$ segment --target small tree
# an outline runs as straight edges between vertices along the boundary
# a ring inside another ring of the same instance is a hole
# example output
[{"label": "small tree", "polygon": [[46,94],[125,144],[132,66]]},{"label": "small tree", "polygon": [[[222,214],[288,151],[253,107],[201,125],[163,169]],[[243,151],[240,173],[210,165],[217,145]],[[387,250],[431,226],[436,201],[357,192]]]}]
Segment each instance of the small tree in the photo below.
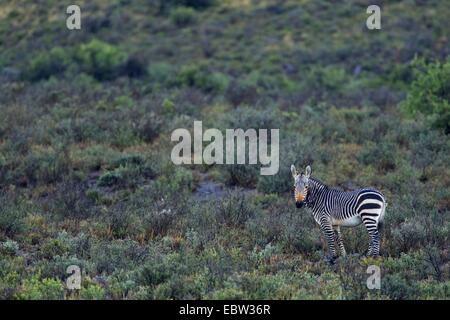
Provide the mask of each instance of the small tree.
[{"label": "small tree", "polygon": [[431,121],[433,128],[440,128],[445,130],[446,134],[450,134],[450,58],[445,63],[438,62],[427,64],[422,60],[416,61],[415,79],[408,90],[406,100],[401,104],[402,109],[413,116],[420,113],[426,116]]}]

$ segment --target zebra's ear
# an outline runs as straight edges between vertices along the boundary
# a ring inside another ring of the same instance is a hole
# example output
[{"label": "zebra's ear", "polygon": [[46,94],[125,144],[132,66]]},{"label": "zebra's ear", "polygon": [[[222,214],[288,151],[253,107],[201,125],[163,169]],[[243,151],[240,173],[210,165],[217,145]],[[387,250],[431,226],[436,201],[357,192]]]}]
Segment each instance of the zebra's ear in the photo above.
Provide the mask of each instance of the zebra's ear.
[{"label": "zebra's ear", "polygon": [[305,173],[305,177],[308,178],[310,177],[311,173],[311,167],[308,165],[306,168]]},{"label": "zebra's ear", "polygon": [[297,171],[294,165],[292,163],[291,168],[291,172],[293,177],[295,178],[297,175]]}]

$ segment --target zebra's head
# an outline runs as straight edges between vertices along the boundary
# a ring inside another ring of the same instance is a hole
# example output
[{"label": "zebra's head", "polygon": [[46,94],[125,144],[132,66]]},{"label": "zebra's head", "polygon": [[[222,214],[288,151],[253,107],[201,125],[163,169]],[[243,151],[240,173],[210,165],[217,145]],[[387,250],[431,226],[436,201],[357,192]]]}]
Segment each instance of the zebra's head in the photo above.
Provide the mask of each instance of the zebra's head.
[{"label": "zebra's head", "polygon": [[311,173],[311,167],[308,165],[305,170],[305,173],[301,172],[299,175],[294,165],[291,165],[291,169],[292,175],[294,179],[294,191],[295,201],[297,208],[301,208],[304,204],[307,196],[308,190],[309,180]]}]

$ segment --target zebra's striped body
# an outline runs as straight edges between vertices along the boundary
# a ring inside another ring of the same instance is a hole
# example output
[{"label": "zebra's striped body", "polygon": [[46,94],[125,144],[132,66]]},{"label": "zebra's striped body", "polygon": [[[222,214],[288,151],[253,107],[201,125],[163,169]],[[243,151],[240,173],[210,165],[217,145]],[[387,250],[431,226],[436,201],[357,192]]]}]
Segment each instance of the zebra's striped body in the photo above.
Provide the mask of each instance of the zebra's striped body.
[{"label": "zebra's striped body", "polygon": [[308,165],[306,175],[302,174],[298,175],[294,174],[295,166],[293,169],[293,175],[296,180],[295,187],[295,191],[296,203],[299,208],[304,204],[311,209],[315,220],[320,226],[328,244],[333,260],[336,255],[335,241],[336,242],[342,255],[345,255],[345,249],[340,231],[340,227],[353,227],[363,223],[369,234],[370,240],[369,244],[368,255],[375,256],[379,256],[380,243],[379,228],[384,216],[386,205],[386,201],[383,195],[379,191],[368,188],[346,192],[330,188],[318,180],[309,176],[311,171]]}]

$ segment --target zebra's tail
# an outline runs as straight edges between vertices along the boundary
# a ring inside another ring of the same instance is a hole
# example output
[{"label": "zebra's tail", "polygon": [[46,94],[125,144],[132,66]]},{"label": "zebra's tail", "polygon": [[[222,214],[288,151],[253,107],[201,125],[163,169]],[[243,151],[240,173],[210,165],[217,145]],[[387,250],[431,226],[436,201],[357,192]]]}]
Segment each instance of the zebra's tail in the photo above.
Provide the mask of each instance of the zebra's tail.
[{"label": "zebra's tail", "polygon": [[385,202],[383,206],[383,208],[378,221],[378,229],[380,232],[383,228],[384,224],[384,219],[385,211],[387,206],[387,202]]}]

